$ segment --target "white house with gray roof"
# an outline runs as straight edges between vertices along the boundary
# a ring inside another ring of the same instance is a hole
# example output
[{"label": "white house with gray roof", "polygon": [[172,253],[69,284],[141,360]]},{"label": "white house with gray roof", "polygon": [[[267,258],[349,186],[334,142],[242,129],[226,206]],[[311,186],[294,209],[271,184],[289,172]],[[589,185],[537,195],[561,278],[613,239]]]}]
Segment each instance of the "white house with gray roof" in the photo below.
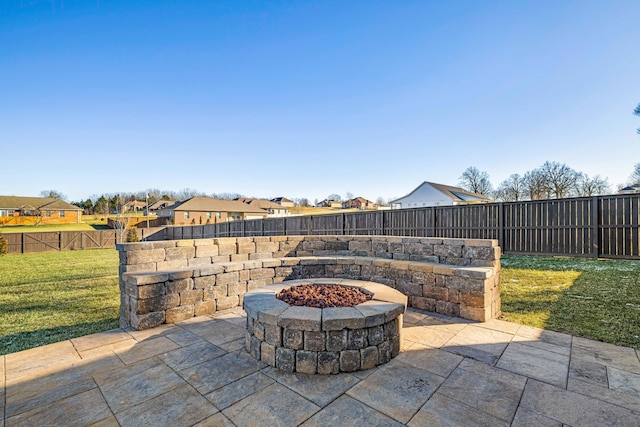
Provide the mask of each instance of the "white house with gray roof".
[{"label": "white house with gray roof", "polygon": [[398,199],[391,201],[390,205],[392,209],[416,208],[421,207],[448,206],[482,203],[489,203],[493,201],[484,195],[470,192],[458,187],[449,186],[425,181],[415,189],[407,195]]}]

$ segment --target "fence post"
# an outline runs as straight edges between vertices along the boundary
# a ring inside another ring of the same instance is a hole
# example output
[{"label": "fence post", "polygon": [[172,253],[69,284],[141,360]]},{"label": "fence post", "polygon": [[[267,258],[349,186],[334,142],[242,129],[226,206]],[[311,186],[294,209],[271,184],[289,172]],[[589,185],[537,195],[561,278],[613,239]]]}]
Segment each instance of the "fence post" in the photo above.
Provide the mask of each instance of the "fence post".
[{"label": "fence post", "polygon": [[599,235],[598,231],[599,227],[599,214],[598,210],[599,205],[597,196],[593,196],[591,204],[591,231],[590,235],[591,243],[591,253],[594,258],[599,258]]},{"label": "fence post", "polygon": [[503,245],[504,239],[504,204],[505,203],[501,202],[498,205],[498,237],[499,245],[502,251],[504,251],[504,243]]},{"label": "fence post", "polygon": [[21,236],[21,253],[24,254],[25,252],[25,233],[22,233]]}]

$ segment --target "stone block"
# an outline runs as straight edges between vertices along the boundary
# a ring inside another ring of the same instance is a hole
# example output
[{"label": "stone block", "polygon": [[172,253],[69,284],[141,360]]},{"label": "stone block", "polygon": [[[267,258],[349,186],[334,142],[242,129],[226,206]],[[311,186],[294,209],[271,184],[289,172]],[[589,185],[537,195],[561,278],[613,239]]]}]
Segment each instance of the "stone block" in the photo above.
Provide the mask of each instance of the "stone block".
[{"label": "stone block", "polygon": [[278,346],[278,347],[282,346],[282,328],[276,325],[264,324],[264,340],[268,343],[274,346]]},{"label": "stone block", "polygon": [[378,365],[378,348],[375,346],[369,346],[360,350],[361,369],[365,370],[370,369]]},{"label": "stone block", "polygon": [[219,255],[229,255],[236,254],[236,244],[235,242],[233,243],[222,243],[218,245],[218,249]]},{"label": "stone block", "polygon": [[230,261],[235,263],[236,262],[245,262],[249,260],[250,259],[249,255],[251,254],[231,254],[230,257]]},{"label": "stone block", "polygon": [[222,265],[216,264],[210,264],[212,265],[202,266],[199,268],[200,272],[200,276],[213,276],[224,272],[224,268]]},{"label": "stone block", "polygon": [[210,300],[208,301],[204,301],[196,302],[194,306],[195,316],[201,316],[209,314],[215,313],[216,309],[216,304],[214,300]]},{"label": "stone block", "polygon": [[176,307],[180,305],[180,296],[177,294],[173,294],[169,295],[161,295],[153,298],[145,299],[131,299],[130,305],[130,309],[137,314],[144,314],[152,312],[164,311],[170,308]]},{"label": "stone block", "polygon": [[262,362],[274,367],[276,366],[276,347],[266,342],[261,342],[261,352],[260,359]]},{"label": "stone block", "polygon": [[186,259],[195,258],[195,246],[187,246],[185,247],[181,247],[169,248],[165,249],[165,260],[168,261]]},{"label": "stone block", "polygon": [[248,254],[255,253],[256,251],[256,244],[252,242],[238,242],[237,245],[237,253],[240,254]]},{"label": "stone block", "polygon": [[[429,285],[425,285],[423,288],[423,295],[424,297],[442,301],[447,301],[448,297],[449,289],[442,287]],[[454,291],[453,289],[450,291]]]},{"label": "stone block", "polygon": [[180,304],[184,306],[185,305],[193,305],[197,302],[203,301],[203,289],[196,289],[194,290],[188,290],[180,293]]},{"label": "stone block", "polygon": [[181,306],[169,309],[166,310],[166,323],[174,323],[188,319],[194,317],[195,313],[194,305],[188,305],[184,306]]},{"label": "stone block", "polygon": [[415,308],[427,311],[435,312],[436,300],[432,298],[420,297],[410,297],[410,305]]},{"label": "stone block", "polygon": [[326,345],[327,351],[339,352],[347,349],[347,329],[337,331],[327,331]]},{"label": "stone block", "polygon": [[264,341],[265,337],[265,329],[263,324],[262,323],[258,321],[254,321],[253,324],[253,330],[252,335],[259,339],[260,341]]},{"label": "stone block", "polygon": [[215,246],[212,245],[208,246],[196,246],[195,250],[195,254],[196,258],[202,258],[207,257],[218,256],[219,254],[218,250],[218,246]]},{"label": "stone block", "polygon": [[355,329],[351,330],[347,330],[347,350],[353,350],[365,348],[368,344],[368,333],[367,329]]},{"label": "stone block", "polygon": [[231,308],[235,307],[239,305],[239,300],[238,296],[227,296],[229,297],[220,298],[216,300],[217,305],[216,306],[217,310],[222,310]]},{"label": "stone block", "polygon": [[257,360],[261,360],[261,349],[262,341],[255,337],[256,336],[251,336],[250,341],[250,348],[249,352],[253,358]]},{"label": "stone block", "polygon": [[[205,276],[197,277],[193,279],[188,279],[193,281],[193,288],[200,289],[211,289],[215,284],[216,275],[211,275],[209,276]],[[188,287],[183,287],[175,289],[171,286],[172,282],[170,281],[167,285],[167,292],[169,293],[182,292],[191,289]]]},{"label": "stone block", "polygon": [[278,318],[278,326],[293,329],[299,329],[307,331],[321,331],[321,321],[322,311],[320,308],[308,307],[291,306],[283,311]]},{"label": "stone block", "polygon": [[462,253],[462,257],[466,258],[475,259],[493,260],[495,256],[495,252],[493,247],[471,246],[464,246]]},{"label": "stone block", "polygon": [[386,363],[390,361],[392,357],[392,352],[391,345],[390,341],[383,341],[382,343],[377,346],[378,350],[378,358],[379,364],[381,364]]},{"label": "stone block", "polygon": [[485,322],[492,318],[492,310],[496,310],[492,306],[476,308],[463,305],[460,305],[460,310],[459,317],[470,320]]},{"label": "stone block", "polygon": [[280,246],[278,242],[256,242],[255,245],[255,251],[253,252],[260,253],[267,253],[272,252],[270,253],[276,252],[280,250]]},{"label": "stone block", "polygon": [[385,340],[389,340],[395,336],[399,335],[398,320],[394,319],[384,324],[384,332]]},{"label": "stone block", "polygon": [[283,345],[288,348],[296,350],[303,349],[304,345],[303,336],[304,334],[302,330],[288,329],[284,328],[283,331]]},{"label": "stone block", "polygon": [[344,372],[353,372],[359,370],[361,365],[360,356],[360,350],[345,350],[340,352],[339,360],[340,366],[340,370]]},{"label": "stone block", "polygon": [[317,360],[317,373],[326,375],[331,374],[338,374],[340,370],[339,357],[339,352],[333,352],[323,351],[318,353]]},{"label": "stone block", "polygon": [[261,260],[256,260],[260,262],[261,262],[263,268],[272,268],[279,267],[283,264],[282,263],[281,259],[265,259]]},{"label": "stone block", "polygon": [[413,281],[404,279],[397,279],[396,282],[396,289],[402,293],[407,296],[423,296],[422,291],[422,285],[418,283],[414,283]]},{"label": "stone block", "polygon": [[229,255],[220,255],[212,257],[211,258],[211,262],[214,264],[218,264],[228,262],[232,261],[231,260],[231,256]]},{"label": "stone block", "polygon": [[303,345],[304,350],[315,351],[325,351],[325,332],[319,331],[304,331],[304,347]]},{"label": "stone block", "polygon": [[333,330],[341,330],[346,328],[351,329],[365,328],[365,318],[362,312],[353,307],[329,307],[322,310],[322,330],[326,331]]},{"label": "stone block", "polygon": [[254,253],[248,254],[250,260],[259,260],[261,261],[267,259],[272,259],[273,257],[273,253],[269,252],[270,253]]},{"label": "stone block", "polygon": [[317,371],[317,359],[318,353],[314,351],[298,350],[295,357],[296,361],[296,365],[295,370],[300,373],[307,374],[315,374]]},{"label": "stone block", "polygon": [[155,249],[139,251],[132,251],[126,252],[126,264],[131,265],[142,264],[155,263],[165,261],[165,249],[159,248],[161,249]]},{"label": "stone block", "polygon": [[221,285],[225,285],[230,283],[234,283],[238,282],[239,278],[239,273],[237,272],[229,272],[231,273],[226,273],[218,274],[216,277],[216,284]]},{"label": "stone block", "polygon": [[275,277],[275,268],[258,268],[260,269],[255,269],[250,271],[250,279],[253,280],[257,280],[271,278]]},{"label": "stone block", "polygon": [[284,347],[278,347],[276,350],[276,367],[279,369],[290,372],[294,372],[296,369],[296,350],[291,349]]},{"label": "stone block", "polygon": [[367,334],[368,344],[371,346],[376,346],[381,343],[384,339],[384,327],[381,325],[375,326],[367,329]]},{"label": "stone block", "polygon": [[244,282],[246,282],[250,280],[250,271],[248,270],[242,270],[238,272],[239,274],[239,281]]},{"label": "stone block", "polygon": [[137,330],[141,330],[153,328],[165,323],[165,311],[158,312],[153,312],[140,315],[132,315],[130,321],[131,319],[131,326]]}]

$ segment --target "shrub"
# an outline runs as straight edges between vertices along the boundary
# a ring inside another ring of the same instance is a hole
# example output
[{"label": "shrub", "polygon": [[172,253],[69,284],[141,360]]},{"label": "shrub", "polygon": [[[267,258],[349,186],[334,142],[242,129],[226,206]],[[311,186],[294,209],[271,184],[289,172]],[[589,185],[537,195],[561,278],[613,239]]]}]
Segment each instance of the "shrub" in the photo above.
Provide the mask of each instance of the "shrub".
[{"label": "shrub", "polygon": [[4,236],[0,235],[0,256],[3,255],[7,254],[8,250],[8,241]]},{"label": "shrub", "polygon": [[135,228],[130,228],[127,233],[126,240],[128,242],[138,242],[140,241],[137,233]]}]

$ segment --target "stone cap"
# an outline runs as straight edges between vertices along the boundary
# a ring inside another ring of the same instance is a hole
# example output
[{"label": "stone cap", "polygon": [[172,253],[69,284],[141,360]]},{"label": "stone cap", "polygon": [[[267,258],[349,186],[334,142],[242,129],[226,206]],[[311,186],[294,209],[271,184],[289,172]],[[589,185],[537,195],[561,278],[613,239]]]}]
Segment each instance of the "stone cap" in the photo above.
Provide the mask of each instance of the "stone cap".
[{"label": "stone cap", "polygon": [[[247,315],[264,323],[297,330],[320,331],[329,331],[347,329],[359,329],[384,324],[405,312],[408,300],[407,296],[396,290],[382,284],[373,282],[348,279],[318,278],[320,279],[292,280],[265,286],[252,290],[245,294],[243,300],[243,307]],[[276,294],[282,290],[300,284],[329,284],[356,287],[374,296],[370,300],[352,307],[333,307],[321,308],[298,306],[292,306],[276,298]]]}]

